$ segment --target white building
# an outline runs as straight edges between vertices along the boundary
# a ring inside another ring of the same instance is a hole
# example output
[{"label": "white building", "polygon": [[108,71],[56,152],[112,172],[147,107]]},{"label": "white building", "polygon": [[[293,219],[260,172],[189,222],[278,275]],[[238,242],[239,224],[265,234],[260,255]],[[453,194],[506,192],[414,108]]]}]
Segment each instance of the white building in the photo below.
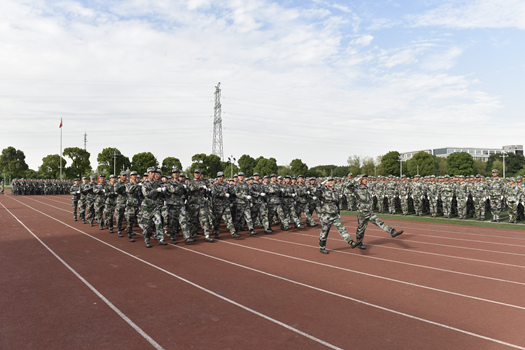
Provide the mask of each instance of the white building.
[{"label": "white building", "polygon": [[417,153],[422,151],[436,156],[446,158],[450,154],[457,152],[465,152],[470,154],[476,160],[478,159],[483,161],[487,161],[490,155],[504,153],[502,152],[524,155],[523,145],[511,145],[507,146],[503,146],[502,148],[480,148],[458,147],[449,147],[433,149],[425,149],[417,151],[405,152],[400,154],[404,162],[412,158]]}]

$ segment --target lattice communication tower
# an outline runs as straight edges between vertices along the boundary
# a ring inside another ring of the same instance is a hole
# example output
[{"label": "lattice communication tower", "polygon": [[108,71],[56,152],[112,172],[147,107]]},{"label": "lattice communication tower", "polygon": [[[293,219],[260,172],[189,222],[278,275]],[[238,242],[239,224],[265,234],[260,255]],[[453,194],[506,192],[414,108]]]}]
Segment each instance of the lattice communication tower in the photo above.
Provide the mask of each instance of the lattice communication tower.
[{"label": "lattice communication tower", "polygon": [[220,157],[221,161],[224,161],[223,148],[222,125],[220,95],[221,97],[220,81],[216,87],[215,94],[214,121],[213,140],[212,149],[212,153]]}]

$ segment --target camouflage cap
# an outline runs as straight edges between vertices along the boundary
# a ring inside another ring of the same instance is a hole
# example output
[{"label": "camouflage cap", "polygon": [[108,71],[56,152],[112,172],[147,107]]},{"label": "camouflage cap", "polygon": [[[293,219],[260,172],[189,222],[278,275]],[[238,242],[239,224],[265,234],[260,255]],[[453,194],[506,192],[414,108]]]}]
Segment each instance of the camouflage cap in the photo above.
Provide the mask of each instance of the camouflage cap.
[{"label": "camouflage cap", "polygon": [[260,174],[257,172],[252,175],[254,176],[259,176],[260,178]]},{"label": "camouflage cap", "polygon": [[218,172],[217,175],[217,177],[224,177],[224,172]]},{"label": "camouflage cap", "polygon": [[180,174],[180,169],[176,166],[174,166],[172,170],[172,173],[176,173],[179,172]]},{"label": "camouflage cap", "polygon": [[282,176],[278,176],[277,179],[283,179],[283,177]]},{"label": "camouflage cap", "polygon": [[285,178],[291,179],[293,178],[289,175],[286,175]]},{"label": "camouflage cap", "polygon": [[132,175],[138,175],[137,171],[133,171],[129,174]]},{"label": "camouflage cap", "polygon": [[87,180],[88,178],[84,176],[83,178],[82,176],[82,180]]},{"label": "camouflage cap", "polygon": [[498,169],[494,169],[493,168],[492,173],[499,173]]},{"label": "camouflage cap", "polygon": [[202,174],[202,171],[201,170],[197,168],[197,169],[194,170],[194,173],[197,173]]},{"label": "camouflage cap", "polygon": [[234,176],[234,178],[238,177],[238,174],[234,174],[233,178]]},{"label": "camouflage cap", "polygon": [[448,174],[444,176],[445,180],[446,178],[450,178],[450,177]]},{"label": "camouflage cap", "polygon": [[268,175],[264,175],[263,179],[269,178],[269,176]]},{"label": "camouflage cap", "polygon": [[238,176],[245,176],[244,172],[240,172],[239,171]]},{"label": "camouflage cap", "polygon": [[155,167],[148,167],[147,169],[147,173],[154,172],[156,171]]},{"label": "camouflage cap", "polygon": [[354,174],[350,173],[346,176],[348,177],[353,176],[353,175]]},{"label": "camouflage cap", "polygon": [[90,179],[96,179],[96,175],[92,175],[91,174]]},{"label": "camouflage cap", "polygon": [[180,177],[187,178],[186,174],[185,173],[181,173],[180,176]]},{"label": "camouflage cap", "polygon": [[518,180],[520,180],[524,178],[520,175],[515,178]]},{"label": "camouflage cap", "polygon": [[127,176],[128,175],[127,171],[122,171],[120,174],[121,176],[126,175]]},{"label": "camouflage cap", "polygon": [[304,176],[302,175],[298,175],[297,178],[303,178],[304,180]]},{"label": "camouflage cap", "polygon": [[74,181],[80,181],[80,179],[79,178],[75,178]]},{"label": "camouflage cap", "polygon": [[162,174],[162,172],[160,168],[157,168],[155,172],[161,174]]},{"label": "camouflage cap", "polygon": [[116,175],[112,174],[111,174],[109,178],[111,179],[112,178],[116,178]]},{"label": "camouflage cap", "polygon": [[105,174],[100,174],[99,177],[104,177],[105,179]]},{"label": "camouflage cap", "polygon": [[272,177],[277,177],[277,175],[273,173],[269,176]]}]

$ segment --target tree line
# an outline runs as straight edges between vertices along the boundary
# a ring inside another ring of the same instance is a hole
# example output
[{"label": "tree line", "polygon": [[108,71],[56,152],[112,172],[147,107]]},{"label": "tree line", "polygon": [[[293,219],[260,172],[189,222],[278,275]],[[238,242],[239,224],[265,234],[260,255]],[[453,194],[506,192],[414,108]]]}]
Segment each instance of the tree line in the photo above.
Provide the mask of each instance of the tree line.
[{"label": "tree line", "polygon": [[[104,148],[97,156],[97,168],[93,170],[90,160],[90,153],[78,147],[71,147],[63,150],[62,159],[63,179],[69,179],[96,174],[105,174],[106,176],[123,171],[134,170],[140,174],[145,173],[148,167],[160,168],[164,174],[170,174],[173,167],[176,166],[191,177],[198,167],[206,177],[215,177],[218,171],[223,171],[226,177],[232,177],[232,173],[244,172],[248,177],[257,172],[263,175],[276,174],[282,176],[326,177],[327,176],[345,177],[349,174],[386,175],[400,176],[400,171],[405,175],[412,177],[417,174],[422,176],[433,175],[440,176],[447,175],[490,175],[492,169],[497,169],[503,175],[503,162],[500,154],[491,155],[486,162],[474,159],[469,153],[463,152],[452,153],[446,158],[434,156],[422,151],[416,154],[409,161],[403,161],[401,170],[398,151],[391,151],[382,156],[374,158],[368,157],[350,156],[347,161],[347,165],[321,165],[310,168],[299,158],[292,160],[289,165],[277,165],[276,159],[262,157],[254,158],[249,155],[242,155],[237,162],[224,162],[217,155],[200,153],[193,156],[191,165],[184,169],[178,157],[167,157],[160,163],[152,152],[137,153],[130,158],[124,155],[115,147]],[[0,174],[8,178],[58,179],[60,175],[60,155],[54,154],[45,156],[42,160],[42,165],[35,171],[26,165],[24,152],[13,147],[6,147],[0,155]],[[509,153],[505,161],[506,176],[525,175],[525,156]]]}]

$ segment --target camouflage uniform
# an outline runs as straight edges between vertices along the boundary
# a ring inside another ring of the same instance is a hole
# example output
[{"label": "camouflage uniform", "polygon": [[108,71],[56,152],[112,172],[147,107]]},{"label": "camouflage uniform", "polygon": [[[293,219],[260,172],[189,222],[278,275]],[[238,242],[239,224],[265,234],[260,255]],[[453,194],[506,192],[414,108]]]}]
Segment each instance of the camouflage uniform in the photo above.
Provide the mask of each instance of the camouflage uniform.
[{"label": "camouflage uniform", "polygon": [[123,229],[122,224],[125,218],[125,213],[127,200],[126,183],[119,180],[116,184],[116,192],[118,195],[116,200],[115,215],[116,222],[118,234],[121,238]]},{"label": "camouflage uniform", "polygon": [[70,193],[72,196],[72,205],[74,220],[77,221],[77,209],[79,206],[80,197],[81,197],[80,185],[78,185],[74,184],[74,185],[70,187]]},{"label": "camouflage uniform", "polygon": [[106,198],[104,211],[105,223],[106,227],[109,228],[109,232],[113,234],[113,215],[115,211],[117,200],[118,195],[117,190],[118,183],[113,184],[107,183],[105,189]]},{"label": "camouflage uniform", "polygon": [[390,226],[377,217],[376,215],[372,210],[372,198],[369,192],[367,187],[360,184],[359,185],[356,190],[357,197],[358,201],[358,224],[356,232],[356,241],[352,244],[352,248],[358,247],[363,248],[362,244],[364,237],[365,231],[369,222],[377,226],[394,237],[402,233],[404,231],[397,232]]},{"label": "camouflage uniform", "polygon": [[191,235],[190,232],[190,226],[188,220],[188,213],[185,205],[187,190],[186,185],[178,181],[171,180],[166,185],[166,191],[167,197],[165,201],[166,209],[162,214],[164,219],[164,232],[169,232],[172,243],[176,242],[177,233],[181,230],[185,239],[189,239]]},{"label": "camouflage uniform", "polygon": [[[282,188],[283,204],[283,211],[286,219],[288,220],[292,218],[296,227],[302,227],[302,222],[298,217],[296,211],[294,199],[295,199],[296,195],[294,187],[286,183]],[[338,191],[339,198],[341,195]]]},{"label": "camouflage uniform", "polygon": [[319,207],[320,203],[319,199],[317,196],[317,192],[319,187],[317,183],[312,184],[311,181],[308,187],[308,210],[310,215],[312,216],[315,210],[318,214],[320,211]]},{"label": "camouflage uniform", "polygon": [[189,181],[188,187],[189,193],[188,205],[190,221],[190,231],[191,239],[194,240],[197,233],[199,222],[203,229],[206,240],[213,241],[210,235],[212,227],[210,206],[209,195],[211,191],[208,187],[205,181],[193,179]]},{"label": "camouflage uniform", "polygon": [[410,187],[408,182],[406,182],[406,176],[402,176],[404,181],[398,184],[398,190],[400,201],[402,213],[404,215],[408,215],[409,199]]},{"label": "camouflage uniform", "polygon": [[342,222],[339,212],[339,202],[341,195],[334,189],[330,190],[326,185],[321,185],[317,191],[317,195],[320,200],[320,209],[319,216],[321,223],[321,229],[319,241],[319,247],[321,251],[325,250],[328,235],[332,225],[335,227],[341,236],[347,243],[351,243],[353,240]]},{"label": "camouflage uniform", "polygon": [[282,190],[280,186],[276,183],[270,182],[267,187],[268,201],[269,222],[272,222],[278,214],[281,222],[281,228],[288,229],[289,223],[288,219],[285,217],[284,212],[281,205],[281,197]]},{"label": "camouflage uniform", "polygon": [[509,208],[509,223],[517,223],[518,206],[521,193],[520,188],[514,184],[514,180],[512,177],[510,180],[511,184],[506,188],[506,203]]},{"label": "camouflage uniform", "polygon": [[432,217],[436,217],[437,213],[438,202],[439,196],[439,190],[438,186],[439,186],[435,181],[435,177],[436,176],[432,175],[431,180],[432,181],[427,184],[427,196],[429,203],[429,213],[430,213]]},{"label": "camouflage uniform", "polygon": [[266,233],[270,233],[271,231],[270,223],[268,217],[268,210],[266,202],[266,186],[255,181],[249,185],[250,191],[250,196],[252,197],[252,201],[251,214],[252,218],[259,218]]},{"label": "camouflage uniform", "polygon": [[422,214],[422,199],[423,195],[422,190],[422,185],[420,181],[419,183],[419,177],[416,177],[413,182],[410,183],[411,186],[410,191],[413,202],[414,209],[415,213],[415,216],[421,216]]},{"label": "camouflage uniform", "polygon": [[394,180],[393,182],[393,177],[389,177],[389,182],[386,183],[386,196],[388,199],[388,206],[389,214],[395,214],[396,209],[395,206],[395,201],[397,193],[397,184]]},{"label": "camouflage uniform", "polygon": [[127,192],[126,203],[126,208],[124,213],[127,227],[126,226],[127,235],[131,242],[135,240],[131,237],[134,235],[132,229],[134,223],[138,225],[139,210],[140,206],[140,201],[139,199],[142,195],[142,183],[134,183],[131,181],[125,184],[126,194]]},{"label": "camouflage uniform", "polygon": [[[457,206],[459,219],[464,220],[466,219],[467,211],[467,204],[469,193],[468,184],[461,180],[462,181],[456,185],[456,190]],[[463,179],[463,177],[460,177],[460,179]]]},{"label": "camouflage uniform", "polygon": [[489,185],[489,193],[490,205],[493,217],[492,221],[499,222],[500,218],[500,214],[502,210],[502,202],[504,199],[505,183],[503,179],[497,177],[490,180]]},{"label": "camouflage uniform", "polygon": [[[139,218],[139,225],[143,233],[146,247],[151,247],[150,242],[151,235],[157,235],[161,228],[161,216],[159,203],[159,199],[162,195],[162,188],[160,184],[153,180],[154,181],[145,180],[142,184],[141,189],[144,199],[141,204],[141,208]],[[160,244],[165,244],[161,236],[161,240]],[[152,170],[148,169],[148,172],[155,171],[154,169]]]},{"label": "camouflage uniform", "polygon": [[105,201],[106,200],[105,193],[105,183],[99,183],[94,186],[93,191],[93,192],[96,196],[94,206],[95,213],[96,219],[99,225],[99,229],[102,230],[103,228],[103,216]]},{"label": "camouflage uniform", "polygon": [[230,186],[226,183],[222,183],[217,182],[212,188],[213,208],[213,213],[214,217],[213,226],[214,232],[216,239],[219,235],[221,218],[225,223],[227,228],[231,235],[235,235],[235,228],[233,224],[233,219],[231,213],[229,196],[230,198]]},{"label": "camouflage uniform", "polygon": [[234,222],[234,224],[236,231],[240,231],[242,227],[242,219],[244,218],[250,232],[250,233],[254,233],[254,227],[253,222],[251,216],[251,212],[252,198],[251,198],[249,185],[242,181],[240,181],[233,187],[233,191],[236,196],[236,216]]},{"label": "camouflage uniform", "polygon": [[91,183],[86,184],[81,191],[86,194],[86,219],[90,224],[92,227],[95,216],[95,203],[97,195],[94,193],[94,189],[97,184],[93,183],[89,182]]},{"label": "camouflage uniform", "polygon": [[[445,218],[450,218],[451,216],[452,202],[455,192],[455,186],[452,182],[446,181],[442,184],[441,191],[441,196],[443,207],[443,214]],[[450,178],[447,176],[445,176],[445,179]]]},{"label": "camouflage uniform", "polygon": [[482,176],[478,174],[477,178],[480,179],[474,183],[472,190],[472,195],[474,203],[476,220],[481,221],[485,220],[485,211],[486,203],[488,192],[488,186],[483,180]]},{"label": "camouflage uniform", "polygon": [[349,180],[344,183],[343,187],[344,191],[343,192],[346,196],[347,202],[347,206],[349,211],[354,211],[356,207],[356,199],[355,194],[356,182],[351,178],[352,174],[349,174]]},{"label": "camouflage uniform", "polygon": [[308,200],[309,191],[306,185],[300,183],[295,187],[296,199],[296,211],[297,217],[301,220],[302,213],[304,213],[306,218],[306,222],[308,226],[312,227],[317,226],[313,218],[309,213]]}]

